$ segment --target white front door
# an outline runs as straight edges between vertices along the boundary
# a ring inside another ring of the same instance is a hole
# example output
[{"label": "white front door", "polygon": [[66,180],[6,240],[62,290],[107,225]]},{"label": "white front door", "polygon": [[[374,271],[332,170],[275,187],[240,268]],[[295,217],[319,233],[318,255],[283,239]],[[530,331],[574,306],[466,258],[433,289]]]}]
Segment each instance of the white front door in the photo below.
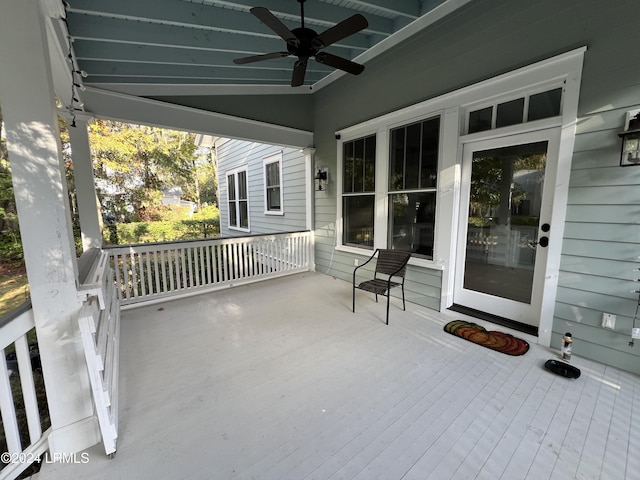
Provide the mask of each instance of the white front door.
[{"label": "white front door", "polygon": [[461,203],[454,292],[454,303],[460,305],[535,327],[539,326],[544,279],[547,266],[547,242],[561,241],[550,236],[554,182],[545,182],[545,172],[556,167],[559,144],[559,129],[548,129],[467,143],[463,147]]}]

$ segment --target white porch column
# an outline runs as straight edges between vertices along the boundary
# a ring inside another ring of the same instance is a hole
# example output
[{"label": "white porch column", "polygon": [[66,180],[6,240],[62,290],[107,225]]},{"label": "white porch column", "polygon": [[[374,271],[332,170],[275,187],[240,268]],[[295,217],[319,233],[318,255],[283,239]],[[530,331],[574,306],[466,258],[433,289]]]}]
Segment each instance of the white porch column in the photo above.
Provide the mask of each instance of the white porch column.
[{"label": "white porch column", "polygon": [[76,127],[69,126],[68,129],[70,137],[78,208],[81,229],[83,252],[93,247],[101,248],[103,225],[100,209],[100,204],[96,194],[87,126],[88,119],[83,116],[75,116]]},{"label": "white porch column", "polygon": [[53,431],[49,439],[52,452],[75,452],[97,443],[99,435],[94,418],[89,384],[77,320],[80,303],[76,290],[77,269],[57,120],[44,20],[38,0],[1,0],[0,5],[0,101],[4,119],[16,201],[48,401]]}]

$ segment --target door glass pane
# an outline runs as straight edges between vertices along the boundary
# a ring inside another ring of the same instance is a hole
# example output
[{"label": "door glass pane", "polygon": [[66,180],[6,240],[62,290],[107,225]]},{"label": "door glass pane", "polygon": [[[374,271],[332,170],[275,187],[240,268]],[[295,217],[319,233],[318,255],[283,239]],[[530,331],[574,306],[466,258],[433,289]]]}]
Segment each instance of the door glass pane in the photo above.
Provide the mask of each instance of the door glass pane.
[{"label": "door glass pane", "polygon": [[542,200],[542,194],[547,154],[547,141],[474,152],[472,162],[471,184],[463,287],[467,289],[524,303],[530,304],[536,252],[536,245]]}]

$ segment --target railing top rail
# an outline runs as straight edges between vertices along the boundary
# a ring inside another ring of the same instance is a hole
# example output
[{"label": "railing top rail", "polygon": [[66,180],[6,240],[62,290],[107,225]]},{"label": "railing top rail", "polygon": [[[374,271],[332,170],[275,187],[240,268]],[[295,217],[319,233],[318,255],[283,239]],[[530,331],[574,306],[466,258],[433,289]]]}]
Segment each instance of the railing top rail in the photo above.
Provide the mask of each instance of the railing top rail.
[{"label": "railing top rail", "polygon": [[6,325],[28,311],[32,308],[32,303],[30,298],[23,303],[9,312],[4,315],[0,317],[0,329]]},{"label": "railing top rail", "polygon": [[179,244],[195,244],[203,242],[229,241],[251,239],[263,237],[265,238],[291,235],[298,234],[310,233],[310,230],[301,230],[297,231],[292,231],[272,233],[257,234],[227,237],[216,237],[196,239],[182,240],[163,242],[156,242],[132,244],[114,245],[105,245],[103,248],[108,251],[126,250],[130,249],[143,248],[158,246],[164,247],[165,246]]}]

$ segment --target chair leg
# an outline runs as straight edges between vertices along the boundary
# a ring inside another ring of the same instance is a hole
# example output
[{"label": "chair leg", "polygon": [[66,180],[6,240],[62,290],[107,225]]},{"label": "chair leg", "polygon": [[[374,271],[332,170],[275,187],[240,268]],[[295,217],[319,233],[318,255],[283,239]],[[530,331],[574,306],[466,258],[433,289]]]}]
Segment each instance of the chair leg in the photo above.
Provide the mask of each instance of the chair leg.
[{"label": "chair leg", "polygon": [[354,314],[355,312],[355,285],[353,285],[352,292],[352,310]]},{"label": "chair leg", "polygon": [[375,300],[377,304],[378,302],[378,296],[379,295],[375,294]]},{"label": "chair leg", "polygon": [[403,282],[402,285],[402,294],[403,306],[403,310],[407,311],[406,310],[405,301],[404,284]]},{"label": "chair leg", "polygon": [[386,318],[386,325],[389,325],[389,311],[390,293],[391,292],[387,291],[387,301]]}]

